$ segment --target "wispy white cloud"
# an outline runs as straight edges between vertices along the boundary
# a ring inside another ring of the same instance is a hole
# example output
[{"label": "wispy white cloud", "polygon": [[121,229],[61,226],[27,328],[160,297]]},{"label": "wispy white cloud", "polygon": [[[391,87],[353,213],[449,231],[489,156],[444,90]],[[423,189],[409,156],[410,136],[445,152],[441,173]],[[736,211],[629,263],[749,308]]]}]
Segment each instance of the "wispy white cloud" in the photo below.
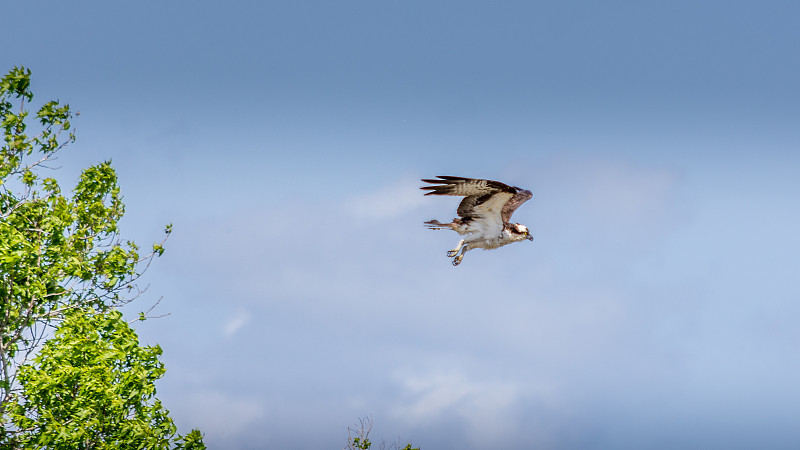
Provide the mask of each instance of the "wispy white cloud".
[{"label": "wispy white cloud", "polygon": [[685,181],[678,169],[668,166],[637,163],[624,158],[581,158],[571,157],[551,160],[537,172],[537,188],[536,207],[549,209],[548,214],[541,219],[555,218],[564,225],[570,224],[588,228],[601,228],[606,231],[618,231],[626,233],[639,229],[649,230],[666,221],[674,221],[677,212],[681,212]]},{"label": "wispy white cloud", "polygon": [[583,205],[602,223],[613,225],[652,226],[667,218],[673,210],[678,179],[674,172],[664,168],[636,167],[627,163],[597,165],[590,172],[586,173],[586,189],[583,194]]},{"label": "wispy white cloud", "polygon": [[424,197],[419,189],[420,183],[417,178],[405,178],[371,192],[355,196],[347,201],[347,207],[357,218],[373,220],[383,220],[405,215],[424,204]]},{"label": "wispy white cloud", "polygon": [[471,441],[478,443],[496,442],[502,436],[514,432],[519,426],[516,410],[521,400],[527,396],[526,387],[513,382],[491,380],[487,381],[470,379],[462,372],[451,370],[421,374],[417,373],[401,378],[400,383],[404,391],[406,400],[395,407],[393,413],[397,419],[415,426],[436,423],[442,420],[449,421],[454,417],[459,417]]},{"label": "wispy white cloud", "polygon": [[230,339],[251,320],[251,315],[245,310],[240,308],[235,311],[233,315],[226,320],[223,327],[223,334],[225,338]]}]

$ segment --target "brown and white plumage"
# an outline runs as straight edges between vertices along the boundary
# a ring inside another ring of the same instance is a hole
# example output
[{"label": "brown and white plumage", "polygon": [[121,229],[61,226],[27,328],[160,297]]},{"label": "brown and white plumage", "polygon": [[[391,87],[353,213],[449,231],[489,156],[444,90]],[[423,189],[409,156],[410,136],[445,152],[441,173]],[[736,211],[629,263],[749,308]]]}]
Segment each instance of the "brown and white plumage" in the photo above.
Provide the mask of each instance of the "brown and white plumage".
[{"label": "brown and white plumage", "polygon": [[463,259],[465,252],[474,248],[492,249],[527,239],[533,241],[533,236],[524,225],[509,222],[515,209],[534,196],[531,191],[507,185],[497,181],[449,176],[437,176],[437,179],[423,179],[422,181],[431,185],[420,188],[429,191],[424,195],[447,195],[464,197],[457,209],[458,218],[449,223],[442,223],[434,219],[424,224],[432,229],[451,229],[465,236],[454,249],[447,252],[448,257],[453,257],[452,265],[458,265]]}]

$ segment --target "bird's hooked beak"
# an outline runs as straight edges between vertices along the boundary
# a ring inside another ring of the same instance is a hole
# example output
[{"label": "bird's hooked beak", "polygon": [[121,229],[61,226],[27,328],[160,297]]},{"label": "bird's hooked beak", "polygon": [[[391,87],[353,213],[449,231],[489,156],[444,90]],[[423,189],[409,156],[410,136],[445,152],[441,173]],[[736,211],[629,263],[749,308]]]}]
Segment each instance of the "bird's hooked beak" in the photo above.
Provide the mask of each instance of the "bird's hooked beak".
[{"label": "bird's hooked beak", "polygon": [[534,239],[534,237],[530,232],[526,232],[526,239],[527,239],[531,241],[535,240]]}]

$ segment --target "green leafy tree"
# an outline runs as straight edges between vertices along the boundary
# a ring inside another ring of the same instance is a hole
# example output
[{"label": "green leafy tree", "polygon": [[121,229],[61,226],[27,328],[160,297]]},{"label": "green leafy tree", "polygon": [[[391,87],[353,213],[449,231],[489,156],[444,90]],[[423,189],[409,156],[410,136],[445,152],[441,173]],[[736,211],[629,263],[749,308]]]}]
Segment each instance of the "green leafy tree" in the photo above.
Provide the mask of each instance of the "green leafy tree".
[{"label": "green leafy tree", "polygon": [[67,312],[54,337],[46,342],[31,364],[20,368],[18,377],[23,401],[9,407],[9,415],[14,426],[19,432],[14,435],[14,444],[21,448],[120,449],[134,448],[151,449],[169,449],[174,442],[179,448],[198,449],[205,448],[197,430],[185,438],[173,439],[176,429],[166,410],[154,396],[156,391],[154,382],[165,373],[164,365],[159,361],[160,347],[140,347],[136,334],[117,310],[101,313],[90,310],[73,309]]},{"label": "green leafy tree", "polygon": [[[109,161],[84,169],[70,196],[64,195],[56,179],[48,176],[49,163],[67,145],[75,141],[71,128],[72,111],[68,105],[55,101],[45,102],[31,118],[29,106],[34,99],[30,86],[30,69],[14,68],[0,80],[0,127],[5,137],[0,153],[0,420],[0,448],[14,448],[10,443],[27,432],[35,433],[39,426],[23,421],[22,417],[42,421],[56,410],[39,408],[49,392],[36,392],[47,384],[36,374],[51,366],[46,358],[66,357],[67,348],[50,348],[49,352],[38,353],[53,331],[67,317],[76,322],[82,313],[90,317],[113,317],[105,314],[133,300],[141,293],[135,284],[154,257],[163,253],[163,241],[142,255],[134,242],[120,240],[117,225],[125,210],[114,170]],[[145,359],[129,365],[128,369],[157,378],[163,370]],[[99,339],[114,339],[112,334],[98,330],[92,335]],[[190,439],[179,444],[187,448],[197,441],[198,432]],[[53,418],[75,422],[83,420],[82,416]],[[154,423],[160,423],[158,408],[152,411]],[[103,448],[152,448],[135,445]],[[84,380],[79,386],[87,390],[92,384]],[[98,420],[118,420],[101,414]],[[58,413],[66,413],[72,406],[68,405]],[[133,397],[142,400],[142,390]],[[60,401],[68,401],[74,397],[62,397]],[[80,414],[90,414],[89,408]],[[72,367],[80,372],[80,365]]]}]

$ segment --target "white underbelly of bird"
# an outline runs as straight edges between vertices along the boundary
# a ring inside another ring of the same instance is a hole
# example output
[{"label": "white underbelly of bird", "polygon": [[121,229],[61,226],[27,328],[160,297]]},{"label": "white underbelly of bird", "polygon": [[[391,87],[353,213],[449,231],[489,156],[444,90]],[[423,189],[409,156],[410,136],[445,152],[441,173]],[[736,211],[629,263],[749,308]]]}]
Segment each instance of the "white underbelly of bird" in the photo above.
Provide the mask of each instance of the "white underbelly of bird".
[{"label": "white underbelly of bird", "polygon": [[495,249],[521,240],[523,239],[514,239],[510,232],[504,231],[501,235],[490,238],[479,236],[471,237],[469,236],[464,239],[466,245],[467,245],[471,248],[480,248],[486,250]]}]

